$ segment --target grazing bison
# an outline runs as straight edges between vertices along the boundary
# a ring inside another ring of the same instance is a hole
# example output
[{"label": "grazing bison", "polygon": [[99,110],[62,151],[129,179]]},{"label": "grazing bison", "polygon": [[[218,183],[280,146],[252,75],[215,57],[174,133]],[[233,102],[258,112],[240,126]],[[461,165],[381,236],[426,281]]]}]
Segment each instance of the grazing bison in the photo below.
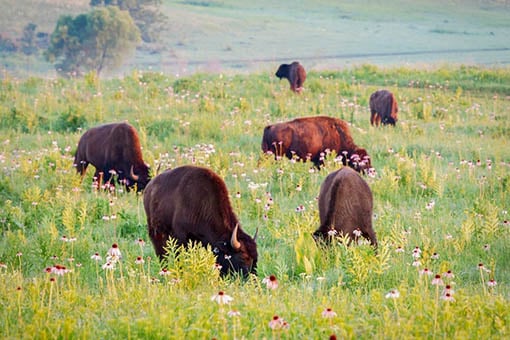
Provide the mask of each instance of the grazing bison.
[{"label": "grazing bison", "polygon": [[130,125],[126,123],[112,123],[98,126],[90,129],[83,134],[79,141],[74,161],[74,165],[78,173],[83,177],[89,164],[92,164],[96,169],[95,176],[99,181],[102,176],[104,183],[109,182],[113,172],[117,173],[119,183],[125,184],[128,190],[135,185],[138,191],[142,191],[150,180],[149,168],[143,161],[139,139],[136,130]]},{"label": "grazing bison", "polygon": [[388,124],[395,125],[398,119],[397,115],[398,111],[398,105],[396,100],[393,94],[386,90],[379,90],[371,94],[369,102],[371,114],[371,118],[370,119],[371,125]]},{"label": "grazing bison", "polygon": [[175,239],[178,245],[185,245],[190,241],[198,241],[204,246],[210,245],[216,256],[223,275],[229,272],[241,272],[244,276],[256,272],[257,256],[256,235],[253,239],[241,229],[237,218],[231,206],[227,189],[223,180],[216,174],[209,169],[193,166],[182,166],[172,170],[168,170],[155,177],[146,188],[144,194],[144,206],[147,217],[149,235],[159,258],[163,259],[166,253],[164,248],[169,238]]},{"label": "grazing bison", "polygon": [[329,174],[324,181],[321,186],[318,203],[319,207],[320,222],[320,226],[314,233],[315,239],[320,238],[329,239],[334,235],[348,235],[352,240],[356,240],[359,236],[363,236],[369,240],[373,246],[377,246],[377,242],[376,235],[372,227],[372,222],[373,200],[372,193],[367,183],[358,173],[347,167],[345,167]]},{"label": "grazing bison", "polygon": [[306,72],[303,66],[299,62],[295,61],[290,64],[281,64],[275,74],[279,78],[285,78],[289,80],[291,90],[299,94],[303,89],[303,84],[306,78]]},{"label": "grazing bison", "polygon": [[370,159],[365,149],[357,147],[354,142],[350,134],[348,126],[345,121],[335,118],[324,116],[298,118],[290,121],[266,126],[264,130],[261,147],[264,153],[273,153],[276,158],[280,157],[284,155],[290,159],[297,157],[302,160],[310,159],[318,168],[323,162],[323,158],[324,154],[327,150],[336,151],[337,155],[342,157],[343,164],[347,165],[360,172],[364,171],[371,167]]}]

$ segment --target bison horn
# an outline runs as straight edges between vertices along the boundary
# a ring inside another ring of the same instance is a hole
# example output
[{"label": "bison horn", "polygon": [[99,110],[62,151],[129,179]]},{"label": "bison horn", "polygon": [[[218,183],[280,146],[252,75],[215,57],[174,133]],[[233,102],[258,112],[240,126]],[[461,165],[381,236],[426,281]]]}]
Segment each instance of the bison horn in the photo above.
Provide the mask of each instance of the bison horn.
[{"label": "bison horn", "polygon": [[237,234],[239,226],[237,223],[236,226],[233,231],[231,239],[231,245],[234,250],[237,250],[241,248],[241,244],[238,240],[237,238]]},{"label": "bison horn", "polygon": [[139,177],[139,176],[134,173],[134,166],[132,165],[130,170],[130,174],[131,178],[135,181],[138,181]]}]

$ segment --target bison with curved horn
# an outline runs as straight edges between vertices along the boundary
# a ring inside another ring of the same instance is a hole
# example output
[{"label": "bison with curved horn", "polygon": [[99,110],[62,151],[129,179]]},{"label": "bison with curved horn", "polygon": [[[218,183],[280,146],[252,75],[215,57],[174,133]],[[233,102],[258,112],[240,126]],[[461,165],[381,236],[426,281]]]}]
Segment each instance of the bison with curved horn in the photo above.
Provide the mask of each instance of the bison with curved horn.
[{"label": "bison with curved horn", "polygon": [[215,173],[209,169],[195,166],[183,166],[165,171],[157,176],[149,183],[144,192],[144,206],[147,218],[149,236],[159,258],[163,260],[166,254],[164,247],[170,238],[176,239],[178,245],[186,246],[190,241],[200,242],[203,246],[211,246],[221,268],[221,274],[225,275],[230,272],[237,272],[246,277],[250,273],[256,273],[257,255],[256,235],[252,238],[242,230],[236,215],[232,209],[227,189],[223,180]]},{"label": "bison with curved horn", "polygon": [[274,154],[276,158],[284,156],[290,159],[296,157],[300,160],[305,160],[310,159],[318,168],[323,162],[323,156],[328,149],[336,152],[339,157],[342,157],[343,164],[347,165],[360,172],[368,170],[371,166],[370,158],[365,149],[357,146],[354,142],[349,130],[348,124],[344,121],[337,118],[322,116],[298,118],[291,121],[274,124],[266,126],[264,130],[261,146],[263,152]]},{"label": "bison with curved horn", "polygon": [[96,169],[94,177],[98,179],[102,178],[104,183],[110,182],[113,173],[118,174],[118,182],[126,185],[128,190],[136,185],[137,192],[143,190],[150,180],[149,167],[143,160],[138,134],[134,128],[126,122],[106,124],[94,127],[86,131],[82,136],[79,141],[74,161],[74,165],[78,173],[83,177],[89,164],[92,164]]}]

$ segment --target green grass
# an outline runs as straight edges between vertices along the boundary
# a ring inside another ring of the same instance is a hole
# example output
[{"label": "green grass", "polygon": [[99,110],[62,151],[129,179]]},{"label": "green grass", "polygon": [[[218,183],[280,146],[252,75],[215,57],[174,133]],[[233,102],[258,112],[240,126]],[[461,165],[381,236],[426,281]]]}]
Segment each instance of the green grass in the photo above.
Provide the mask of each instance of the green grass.
[{"label": "green grass", "polygon": [[[246,75],[196,74],[190,77],[135,71],[122,79],[100,80],[89,74],[83,79],[2,78],[0,89],[0,278],[0,338],[201,338],[205,339],[326,338],[333,333],[342,338],[508,338],[510,263],[508,250],[510,210],[509,69],[447,66],[426,69],[377,67],[367,64],[346,70],[310,72],[303,95],[293,95],[286,84],[261,73]],[[148,238],[141,196],[130,191],[97,192],[92,189],[92,170],[81,183],[72,166],[74,150],[82,132],[99,123],[127,120],[139,130],[145,160],[155,170],[193,163],[211,168],[224,178],[243,228],[252,236],[258,227],[259,273],[244,283],[235,278],[220,279],[212,267],[214,260],[209,251],[197,247],[180,254],[173,253],[168,277],[163,275]],[[338,166],[329,158],[323,171],[312,171],[310,164],[275,161],[261,154],[260,144],[265,124],[320,113],[348,120],[355,143],[367,149],[378,174],[366,178],[374,194],[374,225],[380,245],[377,254],[366,243],[348,248],[339,243],[327,248],[316,245],[310,235],[319,225],[316,197],[324,177]],[[398,126],[374,128],[369,125],[368,96],[380,86],[394,91],[400,104]],[[451,302],[442,299],[444,286],[433,286],[431,277],[419,272],[425,268],[436,275],[452,270],[454,278],[441,278],[455,291]],[[104,269],[107,250],[117,242],[123,258],[112,271]],[[275,314],[288,322],[289,329],[273,330],[268,326]],[[210,299],[221,290],[234,299],[229,305],[220,305]],[[267,289],[261,279],[274,274],[280,283],[276,290]],[[57,263],[71,270],[61,276],[44,271]],[[420,267],[412,266],[415,246],[421,248]],[[321,314],[328,307],[338,314],[329,320]],[[391,290],[399,290],[399,298],[385,298]],[[90,258],[96,251],[102,258],[98,263]],[[139,255],[145,263],[134,263]],[[486,284],[493,278],[497,286]]]}]

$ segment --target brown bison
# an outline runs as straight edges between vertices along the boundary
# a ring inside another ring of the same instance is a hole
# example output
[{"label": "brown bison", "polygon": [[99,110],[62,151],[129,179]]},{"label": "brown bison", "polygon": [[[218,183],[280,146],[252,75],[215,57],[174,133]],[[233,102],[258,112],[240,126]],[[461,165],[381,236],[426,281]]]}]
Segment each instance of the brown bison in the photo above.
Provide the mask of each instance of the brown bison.
[{"label": "brown bison", "polygon": [[306,72],[303,66],[299,62],[295,61],[290,64],[281,64],[275,74],[279,78],[285,78],[289,80],[291,90],[299,94],[303,89],[303,84],[306,78]]},{"label": "brown bison", "polygon": [[318,203],[319,207],[320,226],[314,233],[315,238],[331,239],[333,235],[348,235],[352,240],[356,240],[361,236],[367,238],[373,246],[377,246],[377,242],[376,235],[372,227],[372,222],[373,200],[372,193],[367,183],[358,173],[347,167],[344,167],[339,170],[333,172],[329,174],[321,185]]},{"label": "brown bison", "polygon": [[223,275],[232,272],[241,272],[243,276],[256,272],[257,256],[256,236],[252,238],[240,228],[237,218],[231,206],[227,189],[225,183],[219,176],[209,169],[193,166],[182,166],[172,170],[168,170],[158,175],[149,183],[144,192],[144,206],[147,217],[148,231],[156,253],[160,259],[164,259],[166,242],[171,238],[175,239],[178,245],[186,245],[191,241],[199,242],[204,246],[211,246],[215,254]]},{"label": "brown bison", "polygon": [[310,159],[318,168],[323,162],[324,153],[328,150],[336,152],[339,157],[342,157],[343,164],[347,165],[360,172],[367,170],[371,167],[370,159],[365,149],[358,147],[354,142],[351,136],[347,123],[340,119],[324,116],[310,117],[298,118],[290,121],[266,126],[263,133],[261,148],[264,153],[272,153],[277,158],[284,155],[290,159],[295,157],[302,160]]},{"label": "brown bison", "polygon": [[370,119],[371,125],[379,126],[381,124],[388,124],[395,125],[398,119],[397,115],[398,111],[398,105],[396,100],[393,94],[386,90],[379,90],[371,94],[369,102],[371,114],[371,118]]},{"label": "brown bison", "polygon": [[96,169],[94,176],[100,181],[101,176],[105,184],[108,183],[115,172],[118,176],[118,182],[126,185],[126,189],[136,186],[138,191],[142,191],[150,180],[149,168],[143,161],[139,139],[136,130],[130,125],[126,123],[112,123],[98,126],[90,129],[83,134],[79,141],[74,161],[74,165],[78,173],[83,177],[89,164],[92,164]]}]

